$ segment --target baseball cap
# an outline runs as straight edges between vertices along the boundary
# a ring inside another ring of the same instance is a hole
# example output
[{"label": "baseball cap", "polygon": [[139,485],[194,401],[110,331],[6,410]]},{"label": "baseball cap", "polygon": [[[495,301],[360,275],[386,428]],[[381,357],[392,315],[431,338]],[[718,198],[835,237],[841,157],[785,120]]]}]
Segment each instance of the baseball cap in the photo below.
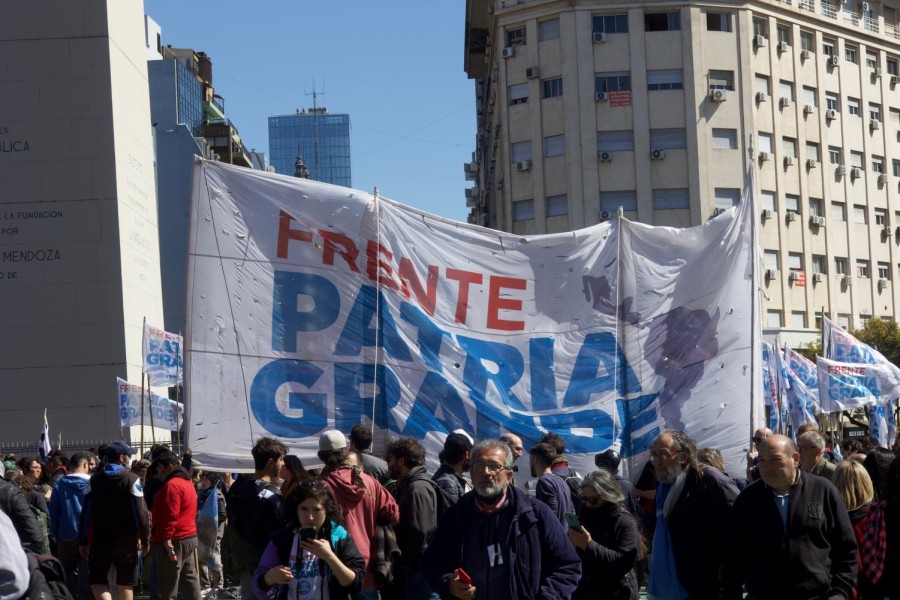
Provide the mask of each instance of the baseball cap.
[{"label": "baseball cap", "polygon": [[110,460],[115,460],[122,455],[137,455],[137,450],[129,445],[123,440],[117,440],[109,445],[107,449],[107,455]]},{"label": "baseball cap", "polygon": [[598,468],[604,468],[614,472],[617,472],[621,459],[620,454],[613,449],[609,449],[596,455],[595,456],[595,463]]},{"label": "baseball cap", "polygon": [[328,430],[321,435],[319,441],[319,451],[329,452],[343,449],[347,447],[347,443],[346,438],[342,432],[335,430]]}]

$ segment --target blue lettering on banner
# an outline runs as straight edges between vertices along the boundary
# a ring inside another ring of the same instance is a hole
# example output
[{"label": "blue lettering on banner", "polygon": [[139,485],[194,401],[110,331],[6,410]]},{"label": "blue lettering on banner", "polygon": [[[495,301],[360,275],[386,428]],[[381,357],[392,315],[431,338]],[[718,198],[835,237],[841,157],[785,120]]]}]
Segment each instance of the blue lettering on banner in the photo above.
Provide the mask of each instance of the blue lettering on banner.
[{"label": "blue lettering on banner", "polygon": [[[316,435],[327,426],[329,407],[333,405],[336,429],[348,430],[364,416],[372,418],[379,427],[421,439],[430,431],[448,432],[459,428],[473,430],[461,393],[466,393],[474,408],[476,437],[497,437],[505,430],[521,436],[526,443],[536,443],[543,429],[562,432],[568,429],[592,430],[592,435],[565,435],[569,453],[592,453],[608,448],[614,441],[614,416],[591,405],[595,395],[613,393],[621,425],[624,457],[645,451],[659,432],[657,393],[640,396],[641,386],[611,332],[588,333],[575,360],[572,374],[559,407],[553,337],[529,339],[527,365],[531,388],[526,402],[512,391],[526,373],[525,359],[517,348],[503,343],[450,334],[410,303],[400,302],[399,316],[417,329],[414,371],[424,372],[405,422],[399,423],[393,412],[401,401],[403,385],[391,365],[350,362],[319,363],[283,358],[267,363],[252,380],[250,394],[251,411],[259,424],[273,435],[294,439]],[[297,333],[322,331],[337,323],[340,313],[340,293],[334,283],[316,274],[276,271],[273,301],[273,351],[297,353]],[[413,362],[412,340],[401,335],[387,302],[370,286],[361,286],[335,346],[334,356],[360,357],[363,349],[379,343],[387,356],[397,361]],[[447,373],[448,364],[441,362],[442,348],[459,348],[466,353],[461,372]],[[287,416],[276,404],[276,394],[285,383],[291,385],[287,412],[302,408],[302,415]],[[297,311],[298,296],[310,296],[314,307],[306,311]],[[309,391],[315,386],[332,392],[317,393]],[[331,386],[321,381],[323,376],[332,378]],[[381,306],[376,316],[376,300]]]},{"label": "blue lettering on banner", "polygon": [[843,375],[830,375],[829,380],[828,394],[830,399],[836,401],[853,399],[854,398],[867,398],[871,396],[880,397],[879,387],[877,378],[854,377]]}]

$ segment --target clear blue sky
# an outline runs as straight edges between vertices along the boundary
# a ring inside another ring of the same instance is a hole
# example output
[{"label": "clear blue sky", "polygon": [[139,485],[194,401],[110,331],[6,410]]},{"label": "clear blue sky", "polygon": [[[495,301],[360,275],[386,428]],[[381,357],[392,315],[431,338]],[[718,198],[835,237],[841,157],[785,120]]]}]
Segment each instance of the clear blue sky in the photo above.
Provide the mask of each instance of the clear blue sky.
[{"label": "clear blue sky", "polygon": [[235,123],[247,147],[268,153],[267,117],[311,106],[313,81],[317,90],[326,92],[317,102],[332,112],[350,113],[353,187],[370,192],[376,185],[383,196],[445,217],[464,221],[468,211],[465,207],[463,163],[470,161],[475,142],[474,84],[463,72],[464,2],[447,0],[393,0],[389,2],[276,0],[253,2],[226,0],[214,3],[173,0],[145,0],[145,12],[162,27],[163,44],[206,52],[213,64],[213,86],[225,100],[226,115]]}]

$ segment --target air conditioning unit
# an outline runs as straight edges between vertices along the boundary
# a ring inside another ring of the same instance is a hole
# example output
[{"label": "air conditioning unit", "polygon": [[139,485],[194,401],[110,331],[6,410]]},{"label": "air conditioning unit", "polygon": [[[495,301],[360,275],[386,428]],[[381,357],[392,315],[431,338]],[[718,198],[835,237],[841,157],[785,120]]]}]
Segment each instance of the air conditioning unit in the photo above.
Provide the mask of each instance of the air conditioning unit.
[{"label": "air conditioning unit", "polygon": [[882,290],[888,287],[889,283],[889,280],[885,278],[879,278],[877,283],[879,291],[880,290]]},{"label": "air conditioning unit", "polygon": [[600,214],[600,221],[603,222],[607,221],[611,218],[612,214],[608,211],[601,211]]},{"label": "air conditioning unit", "polygon": [[895,85],[899,83],[900,83],[900,75],[891,75],[890,82],[891,85]]},{"label": "air conditioning unit", "polygon": [[765,92],[757,92],[755,96],[755,99],[757,103],[761,103],[766,101],[767,95]]},{"label": "air conditioning unit", "polygon": [[809,115],[813,113],[815,109],[816,108],[812,105],[806,104],[808,105],[804,105],[803,110],[804,115]]},{"label": "air conditioning unit", "polygon": [[810,226],[823,227],[826,225],[826,221],[825,217],[812,215],[809,219]]},{"label": "air conditioning unit", "polygon": [[887,174],[881,174],[880,173],[877,179],[877,183],[880,185],[886,185],[888,182],[888,178]]},{"label": "air conditioning unit", "polygon": [[766,269],[764,275],[766,280],[769,281],[777,279],[778,275],[778,270],[776,269]]},{"label": "air conditioning unit", "polygon": [[599,153],[599,158],[601,162],[610,162],[613,160],[613,156],[611,152],[604,151]]},{"label": "air conditioning unit", "polygon": [[847,172],[847,169],[845,165],[838,165],[836,172],[838,176],[846,176]]},{"label": "air conditioning unit", "polygon": [[813,52],[810,50],[802,50],[800,56],[803,61],[810,59],[813,57]]},{"label": "air conditioning unit", "polygon": [[465,204],[467,208],[476,208],[477,206],[477,198],[471,197],[470,198],[467,194]]},{"label": "air conditioning unit", "polygon": [[858,167],[853,167],[850,171],[850,176],[855,179],[860,178],[862,175],[861,169]]},{"label": "air conditioning unit", "polygon": [[798,281],[802,278],[801,272],[797,271],[791,271],[789,275],[788,280],[791,282]]},{"label": "air conditioning unit", "polygon": [[714,89],[710,90],[709,97],[711,101],[716,102],[722,102],[727,100],[727,91],[723,89]]},{"label": "air conditioning unit", "polygon": [[763,48],[767,46],[767,38],[762,35],[757,35],[753,37],[753,45],[758,48]]},{"label": "air conditioning unit", "polygon": [[540,76],[540,72],[538,67],[527,67],[526,70],[526,78],[531,79],[535,79]]},{"label": "air conditioning unit", "polygon": [[712,214],[712,218],[718,217],[726,212],[726,209],[720,207],[713,210]]},{"label": "air conditioning unit", "polygon": [[871,119],[870,122],[870,127],[873,131],[875,130],[879,130],[881,126],[880,120],[876,119]]},{"label": "air conditioning unit", "polygon": [[835,109],[826,109],[825,114],[826,120],[830,120],[829,121],[837,119],[838,115],[838,111]]},{"label": "air conditioning unit", "polygon": [[784,165],[785,167],[789,167],[794,165],[794,157],[790,156],[785,156],[784,159]]},{"label": "air conditioning unit", "polygon": [[806,162],[806,168],[808,169],[812,169],[817,167],[817,161],[814,159],[807,159]]},{"label": "air conditioning unit", "polygon": [[873,71],[873,77],[877,78],[881,78],[883,74],[883,69],[880,67],[876,67]]},{"label": "air conditioning unit", "polygon": [[764,209],[761,214],[761,216],[762,220],[766,220],[772,218],[773,214],[773,211],[769,209]]},{"label": "air conditioning unit", "polygon": [[651,160],[664,160],[666,155],[665,150],[661,149],[651,149]]},{"label": "air conditioning unit", "polygon": [[530,160],[520,161],[516,162],[516,167],[517,171],[528,171],[531,169],[532,161]]},{"label": "air conditioning unit", "polygon": [[786,108],[791,106],[791,99],[786,97],[782,97],[779,101],[779,106],[782,108]]},{"label": "air conditioning unit", "polygon": [[760,162],[766,162],[770,160],[772,155],[768,152],[760,151],[758,157]]},{"label": "air conditioning unit", "polygon": [[798,213],[793,211],[788,211],[786,214],[786,220],[787,222],[791,222],[796,221],[798,217]]},{"label": "air conditioning unit", "polygon": [[835,55],[831,55],[828,60],[828,64],[833,67],[835,67],[839,66],[840,60],[839,56]]},{"label": "air conditioning unit", "polygon": [[841,281],[844,285],[848,287],[852,286],[853,282],[852,276],[848,275],[844,275],[841,279]]},{"label": "air conditioning unit", "polygon": [[882,231],[882,235],[887,238],[891,237],[893,232],[891,227],[889,224],[885,224],[883,227]]},{"label": "air conditioning unit", "polygon": [[510,47],[506,47],[502,49],[502,57],[505,58],[510,58],[514,56],[515,56],[515,47],[511,46]]},{"label": "air conditioning unit", "polygon": [[778,43],[777,48],[778,53],[783,53],[787,52],[789,47],[787,43],[782,41]]},{"label": "air conditioning unit", "polygon": [[870,6],[868,2],[861,2],[859,5],[859,12],[861,13],[865,13],[870,11]]},{"label": "air conditioning unit", "polygon": [[822,283],[824,279],[824,277],[823,273],[814,273],[813,276],[813,282],[816,283]]},{"label": "air conditioning unit", "polygon": [[479,194],[479,189],[476,187],[472,187],[474,188],[469,188],[465,189],[465,197],[468,199],[475,199],[477,198]]},{"label": "air conditioning unit", "polygon": [[594,43],[605,43],[607,40],[607,34],[604,32],[594,32],[592,35],[592,39]]},{"label": "air conditioning unit", "polygon": [[595,95],[595,101],[600,102],[604,102],[608,101],[608,93],[606,92],[596,92]]}]

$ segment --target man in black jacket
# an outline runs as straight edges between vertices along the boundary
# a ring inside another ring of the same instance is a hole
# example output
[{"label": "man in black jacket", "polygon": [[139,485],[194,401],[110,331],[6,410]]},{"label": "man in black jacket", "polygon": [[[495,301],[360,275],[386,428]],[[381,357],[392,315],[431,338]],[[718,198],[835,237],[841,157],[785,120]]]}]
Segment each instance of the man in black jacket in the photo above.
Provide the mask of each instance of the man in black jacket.
[{"label": "man in black jacket", "polygon": [[849,596],[856,582],[857,550],[854,534],[846,508],[836,488],[824,478],[803,472],[799,468],[800,455],[794,442],[785,436],[774,435],[763,441],[759,448],[759,468],[761,479],[748,486],[734,504],[733,524],[726,567],[726,599],[740,599],[742,595],[741,585],[746,584],[750,597],[771,599],[818,598],[825,600],[837,600]]},{"label": "man in black jacket", "polygon": [[37,554],[42,553],[43,539],[39,523],[20,489],[0,477],[0,510],[9,517],[18,535],[22,546],[25,550]]}]

